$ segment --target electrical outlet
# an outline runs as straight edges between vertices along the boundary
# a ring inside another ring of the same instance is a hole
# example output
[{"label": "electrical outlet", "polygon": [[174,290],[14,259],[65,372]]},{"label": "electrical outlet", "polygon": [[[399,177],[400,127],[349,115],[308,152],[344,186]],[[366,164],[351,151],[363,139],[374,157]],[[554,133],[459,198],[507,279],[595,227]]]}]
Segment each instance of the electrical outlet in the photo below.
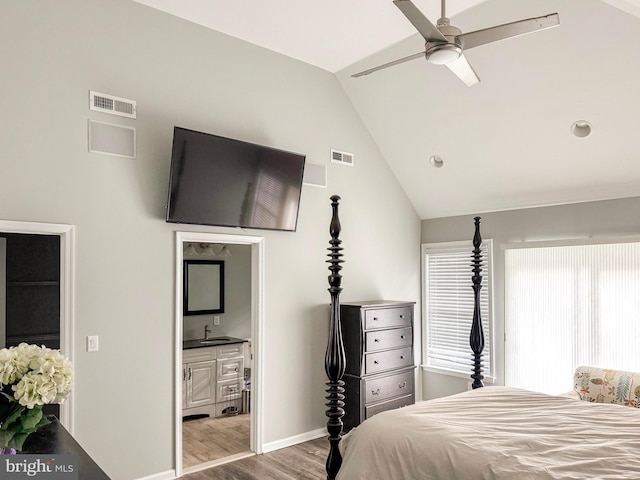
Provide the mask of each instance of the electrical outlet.
[{"label": "electrical outlet", "polygon": [[87,352],[97,352],[99,349],[99,340],[97,335],[95,336],[87,336]]},{"label": "electrical outlet", "polygon": [[219,316],[215,316],[214,315],[213,320],[214,325],[220,325],[220,318]]}]

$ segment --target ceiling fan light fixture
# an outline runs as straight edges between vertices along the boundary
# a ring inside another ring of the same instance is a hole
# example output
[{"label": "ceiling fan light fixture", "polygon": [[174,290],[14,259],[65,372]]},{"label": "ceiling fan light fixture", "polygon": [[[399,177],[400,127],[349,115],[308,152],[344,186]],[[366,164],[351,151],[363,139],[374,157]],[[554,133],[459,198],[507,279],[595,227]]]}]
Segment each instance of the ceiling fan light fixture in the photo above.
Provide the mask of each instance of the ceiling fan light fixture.
[{"label": "ceiling fan light fixture", "polygon": [[459,59],[462,54],[462,49],[460,46],[453,43],[442,43],[430,47],[425,53],[427,61],[433,64],[440,65],[445,65],[453,62]]}]

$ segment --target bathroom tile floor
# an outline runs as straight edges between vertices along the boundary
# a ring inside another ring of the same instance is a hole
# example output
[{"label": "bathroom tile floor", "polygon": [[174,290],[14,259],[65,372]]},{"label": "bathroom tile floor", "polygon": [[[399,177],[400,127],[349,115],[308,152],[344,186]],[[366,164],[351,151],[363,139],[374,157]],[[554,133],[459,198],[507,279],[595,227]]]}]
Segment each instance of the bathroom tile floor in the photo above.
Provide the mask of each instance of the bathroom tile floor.
[{"label": "bathroom tile floor", "polygon": [[234,416],[213,418],[209,417],[185,420],[182,425],[183,431],[183,469],[244,452],[250,451],[250,414],[240,414]]}]

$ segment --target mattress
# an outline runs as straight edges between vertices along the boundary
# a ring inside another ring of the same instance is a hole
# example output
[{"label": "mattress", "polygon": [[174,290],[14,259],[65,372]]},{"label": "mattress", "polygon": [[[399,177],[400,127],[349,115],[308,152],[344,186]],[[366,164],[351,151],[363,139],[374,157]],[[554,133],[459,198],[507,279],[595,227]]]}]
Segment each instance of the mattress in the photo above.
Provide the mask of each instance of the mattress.
[{"label": "mattress", "polygon": [[376,415],[349,432],[339,444],[344,460],[336,480],[433,480],[604,479],[640,479],[640,409],[617,405],[594,403],[507,387],[491,386],[425,402]]}]

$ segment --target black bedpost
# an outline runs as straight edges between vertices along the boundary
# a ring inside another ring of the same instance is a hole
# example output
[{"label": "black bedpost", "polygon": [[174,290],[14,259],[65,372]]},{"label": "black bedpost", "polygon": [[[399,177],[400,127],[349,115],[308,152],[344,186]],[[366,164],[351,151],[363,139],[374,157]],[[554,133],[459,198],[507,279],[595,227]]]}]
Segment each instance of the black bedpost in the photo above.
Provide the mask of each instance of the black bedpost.
[{"label": "black bedpost", "polygon": [[330,197],[333,212],[330,227],[330,233],[331,237],[329,251],[329,269],[331,273],[328,278],[329,290],[331,297],[330,326],[327,348],[325,358],[325,369],[328,379],[326,393],[327,405],[326,416],[328,417],[327,428],[329,435],[330,449],[326,464],[327,480],[334,480],[342,464],[342,458],[338,446],[342,436],[344,409],[344,382],[342,378],[344,374],[346,361],[341,327],[339,297],[341,290],[341,263],[343,263],[339,236],[341,227],[338,215],[339,196],[335,195]]},{"label": "black bedpost", "polygon": [[473,352],[473,358],[474,364],[472,377],[473,379],[472,388],[476,389],[484,386],[482,382],[484,378],[482,371],[482,353],[485,342],[481,319],[480,304],[480,291],[482,287],[481,264],[482,255],[481,252],[481,245],[482,241],[480,231],[480,223],[481,217],[474,217],[475,231],[473,239],[473,273],[472,278],[474,294],[474,309],[472,325],[470,336],[470,345]]}]

